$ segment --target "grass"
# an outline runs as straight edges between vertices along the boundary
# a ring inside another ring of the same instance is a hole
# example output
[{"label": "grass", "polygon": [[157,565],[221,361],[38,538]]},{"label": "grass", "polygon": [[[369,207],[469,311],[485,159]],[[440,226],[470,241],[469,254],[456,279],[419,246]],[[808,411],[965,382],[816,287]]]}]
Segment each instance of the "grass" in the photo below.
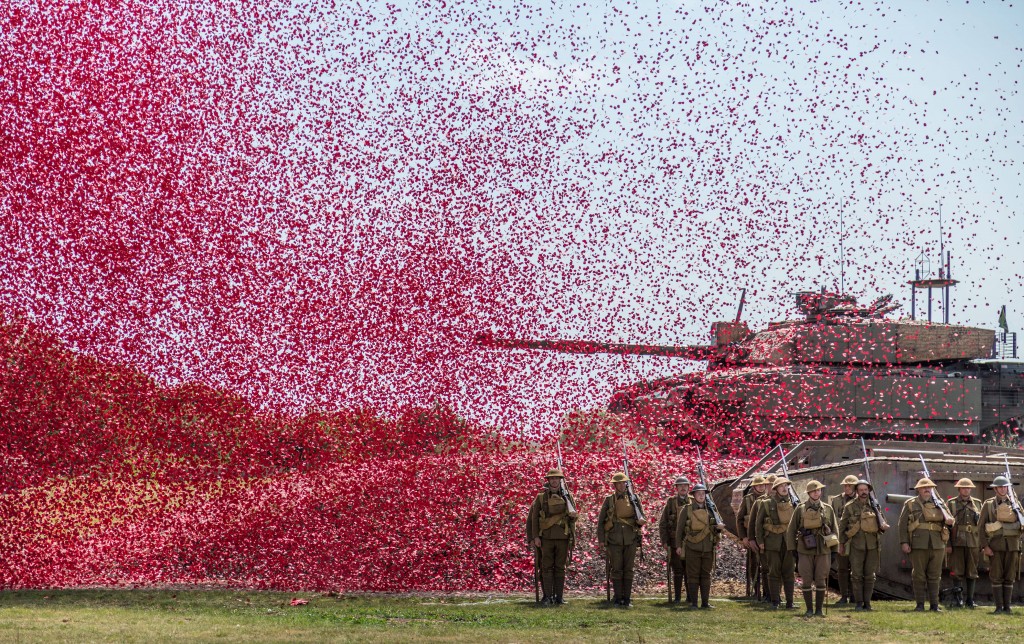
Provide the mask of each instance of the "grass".
[{"label": "grass", "polygon": [[[310,593],[242,592],[214,590],[65,590],[0,592],[0,642],[136,642],[193,641],[230,642],[401,642],[405,641],[570,642],[661,642],[685,640],[703,642],[848,641],[867,642],[912,641],[916,643],[976,640],[981,634],[986,642],[1020,641],[1024,610],[1018,607],[1016,616],[989,616],[990,609],[949,610],[939,615],[913,613],[909,602],[876,602],[876,612],[868,614],[833,608],[825,619],[804,619],[799,611],[767,611],[744,602],[715,598],[713,611],[690,611],[666,605],[661,597],[641,597],[632,610],[608,608],[595,597],[574,597],[563,608],[538,608],[528,596],[483,597],[363,595],[326,596]],[[293,607],[288,604],[293,596],[310,600],[308,605]]]}]

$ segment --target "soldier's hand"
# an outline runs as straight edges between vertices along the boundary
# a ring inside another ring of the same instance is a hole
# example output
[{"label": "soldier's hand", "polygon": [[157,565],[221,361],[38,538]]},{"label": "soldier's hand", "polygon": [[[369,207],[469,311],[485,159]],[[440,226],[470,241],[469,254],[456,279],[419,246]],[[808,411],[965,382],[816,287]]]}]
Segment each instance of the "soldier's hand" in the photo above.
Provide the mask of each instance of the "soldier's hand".
[{"label": "soldier's hand", "polygon": [[954,519],[952,518],[946,518],[945,520],[945,524],[949,526],[952,526],[954,523]]},{"label": "soldier's hand", "polygon": [[540,548],[542,544],[541,538],[537,536],[534,540],[534,543],[535,547]]},{"label": "soldier's hand", "polygon": [[840,544],[838,548],[838,554],[841,556],[845,556],[845,548],[844,544]]},{"label": "soldier's hand", "polygon": [[945,549],[945,551],[947,555],[952,554],[952,548],[951,546],[947,546]]},{"label": "soldier's hand", "polygon": [[987,547],[983,548],[983,553],[987,556],[991,557],[995,555],[993,551],[990,547],[986,546]]},{"label": "soldier's hand", "polygon": [[911,548],[910,544],[906,543],[905,543],[901,545],[902,552],[905,554],[910,554],[911,552]]},{"label": "soldier's hand", "polygon": [[676,554],[680,557],[682,558],[684,554],[683,548],[681,547],[680,547],[676,549]]},{"label": "soldier's hand", "polygon": [[570,512],[566,515],[570,518],[574,519],[578,518],[578,513],[576,512]]},{"label": "soldier's hand", "polygon": [[763,553],[765,552],[765,548],[764,544],[759,544],[759,550],[762,554]]},{"label": "soldier's hand", "polygon": [[645,526],[648,522],[645,520],[639,520],[639,518],[636,522],[637,526],[641,527]]}]

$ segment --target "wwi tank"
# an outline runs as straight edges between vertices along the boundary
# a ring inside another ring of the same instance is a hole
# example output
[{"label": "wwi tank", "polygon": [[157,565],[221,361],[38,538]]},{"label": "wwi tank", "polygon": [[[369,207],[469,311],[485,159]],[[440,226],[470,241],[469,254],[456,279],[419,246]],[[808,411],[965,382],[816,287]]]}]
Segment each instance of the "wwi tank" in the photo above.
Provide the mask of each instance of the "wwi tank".
[{"label": "wwi tank", "polygon": [[885,317],[897,308],[888,295],[862,306],[852,297],[820,292],[795,293],[798,318],[769,324],[765,329],[753,331],[741,320],[711,324],[711,344],[675,346],[605,343],[576,340],[515,340],[482,333],[477,339],[481,346],[510,349],[539,349],[573,353],[604,353],[666,356],[708,363],[706,370],[633,385],[614,393],[608,410],[634,416],[682,436],[710,436],[726,428],[750,435],[777,432],[825,436],[904,436],[968,442],[988,442],[1018,435],[1024,416],[1024,361],[994,358],[997,332],[983,328]]},{"label": "wwi tank", "polygon": [[[897,526],[903,503],[914,494],[913,486],[922,475],[921,456],[925,459],[932,479],[938,486],[938,493],[947,499],[958,494],[953,484],[962,477],[970,478],[977,485],[972,495],[985,501],[995,493],[987,487],[996,476],[1004,473],[1008,462],[1014,489],[1019,494],[1021,487],[1015,483],[1024,480],[1024,450],[1003,448],[991,445],[946,444],[930,442],[865,440],[867,459],[862,450],[860,440],[808,440],[793,444],[784,444],[769,453],[740,476],[714,483],[711,493],[729,529],[735,534],[736,511],[754,476],[759,473],[781,473],[783,453],[795,488],[802,501],[806,500],[805,485],[814,478],[827,486],[823,498],[842,493],[841,480],[851,474],[863,479],[868,466],[875,492],[890,528],[882,537],[881,559],[875,593],[879,596],[902,599],[913,599],[910,559],[900,548]],[[977,587],[977,596],[982,599],[991,597],[986,558]],[[1024,599],[1023,586],[1019,581],[1013,590],[1015,602]],[[954,585],[945,569],[942,588]]]}]

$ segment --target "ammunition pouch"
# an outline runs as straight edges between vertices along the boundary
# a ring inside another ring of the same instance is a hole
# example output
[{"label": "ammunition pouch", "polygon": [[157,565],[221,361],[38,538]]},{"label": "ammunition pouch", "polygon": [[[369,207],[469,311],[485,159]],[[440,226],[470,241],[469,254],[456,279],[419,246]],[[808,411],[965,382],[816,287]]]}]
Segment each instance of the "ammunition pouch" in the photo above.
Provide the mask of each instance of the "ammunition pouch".
[{"label": "ammunition pouch", "polygon": [[877,534],[880,530],[880,528],[877,514],[872,511],[866,511],[861,514],[858,524],[859,529],[866,534]]},{"label": "ammunition pouch", "polygon": [[776,504],[777,513],[780,521],[784,526],[788,526],[788,524],[791,519],[795,509],[787,500]]},{"label": "ammunition pouch", "polygon": [[986,534],[990,537],[996,536],[1000,534],[1003,526],[1002,522],[997,521],[993,522],[985,523],[985,530]]},{"label": "ammunition pouch", "polygon": [[766,532],[773,534],[784,534],[787,530],[787,526],[769,523],[766,522],[764,526]]},{"label": "ammunition pouch", "polygon": [[923,517],[925,522],[940,522],[944,520],[943,512],[935,504],[928,503],[923,505]]},{"label": "ammunition pouch", "polygon": [[836,549],[839,545],[839,540],[838,535],[832,533],[824,535],[824,542],[827,547],[831,549]]},{"label": "ammunition pouch", "polygon": [[996,520],[1003,523],[1015,523],[1017,520],[1016,515],[1009,503],[997,504],[995,516]]},{"label": "ammunition pouch", "polygon": [[543,532],[557,525],[562,524],[565,528],[564,520],[567,515],[564,513],[540,518],[540,530]]},{"label": "ammunition pouch", "polygon": [[686,538],[687,542],[696,544],[707,538],[711,533],[709,515],[707,509],[693,509],[691,506],[686,534]]},{"label": "ammunition pouch", "polygon": [[815,510],[805,509],[802,514],[802,527],[806,530],[810,530],[820,528],[823,524],[821,515],[821,511]]},{"label": "ammunition pouch", "polygon": [[999,536],[1004,537],[1015,538],[1021,536],[1021,525],[1015,521],[1011,523],[1006,523],[999,521],[984,524],[986,533],[990,538]]}]

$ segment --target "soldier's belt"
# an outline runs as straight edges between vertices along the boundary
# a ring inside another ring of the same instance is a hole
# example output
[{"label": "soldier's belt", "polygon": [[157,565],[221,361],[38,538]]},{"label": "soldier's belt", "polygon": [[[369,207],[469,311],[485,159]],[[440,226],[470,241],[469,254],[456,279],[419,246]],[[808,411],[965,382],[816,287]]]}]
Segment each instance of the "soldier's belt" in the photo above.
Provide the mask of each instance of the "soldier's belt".
[{"label": "soldier's belt", "polygon": [[965,525],[961,526],[957,526],[957,531],[969,534],[978,533],[978,527],[971,525]]},{"label": "soldier's belt", "polygon": [[764,528],[768,532],[774,534],[782,534],[786,532],[788,526],[783,525],[769,524],[765,524]]},{"label": "soldier's belt", "polygon": [[940,532],[944,529],[944,524],[940,523],[930,522],[921,522],[913,530],[923,530],[935,532]]}]

